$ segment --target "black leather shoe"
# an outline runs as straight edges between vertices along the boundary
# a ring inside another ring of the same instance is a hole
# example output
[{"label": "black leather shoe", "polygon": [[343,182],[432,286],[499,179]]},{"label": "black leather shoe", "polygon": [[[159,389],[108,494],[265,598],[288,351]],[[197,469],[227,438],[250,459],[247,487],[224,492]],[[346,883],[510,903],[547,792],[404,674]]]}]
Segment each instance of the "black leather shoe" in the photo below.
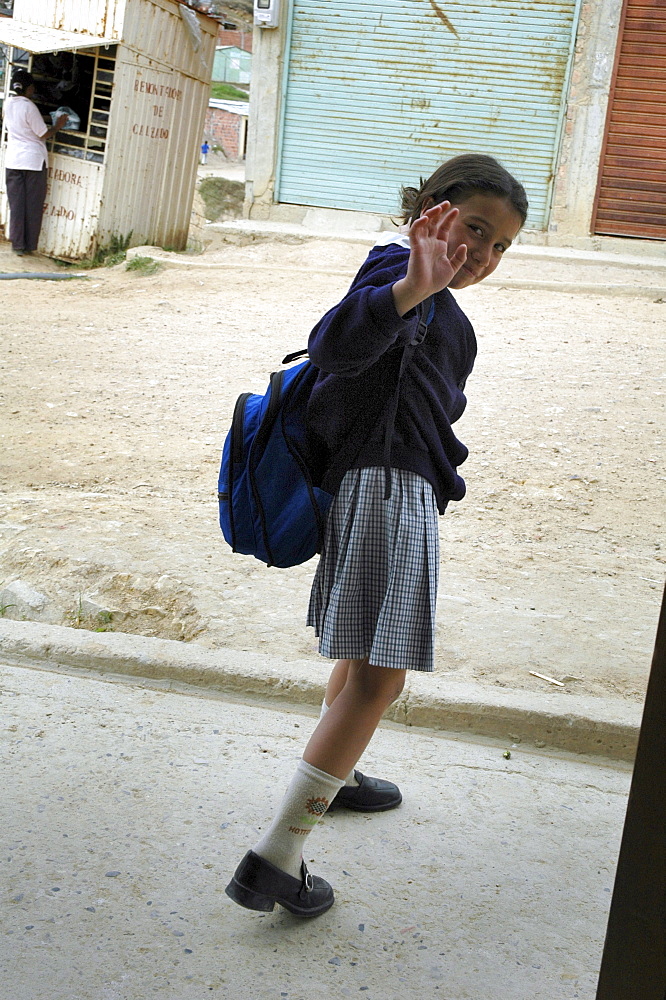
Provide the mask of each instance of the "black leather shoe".
[{"label": "black leather shoe", "polygon": [[305,917],[315,917],[327,911],[334,903],[333,889],[324,879],[310,874],[302,861],[301,879],[293,877],[250,850],[244,857],[225,891],[228,896],[240,905],[248,909],[271,912],[276,902],[292,913]]},{"label": "black leather shoe", "polygon": [[385,811],[397,807],[402,801],[402,795],[397,785],[389,781],[363,775],[360,771],[354,770],[355,778],[359,782],[358,786],[343,786],[333,800],[329,809],[336,807],[343,807],[354,811],[365,812]]}]

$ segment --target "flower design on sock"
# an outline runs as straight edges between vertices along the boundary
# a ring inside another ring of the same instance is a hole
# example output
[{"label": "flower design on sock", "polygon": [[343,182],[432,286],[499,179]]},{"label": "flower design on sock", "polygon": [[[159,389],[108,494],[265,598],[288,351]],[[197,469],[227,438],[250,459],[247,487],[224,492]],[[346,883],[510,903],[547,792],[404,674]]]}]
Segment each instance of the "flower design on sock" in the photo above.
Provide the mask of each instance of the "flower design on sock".
[{"label": "flower design on sock", "polygon": [[306,807],[309,814],[317,816],[321,816],[325,813],[329,806],[329,801],[323,797],[317,797],[315,798],[311,798],[306,801]]}]

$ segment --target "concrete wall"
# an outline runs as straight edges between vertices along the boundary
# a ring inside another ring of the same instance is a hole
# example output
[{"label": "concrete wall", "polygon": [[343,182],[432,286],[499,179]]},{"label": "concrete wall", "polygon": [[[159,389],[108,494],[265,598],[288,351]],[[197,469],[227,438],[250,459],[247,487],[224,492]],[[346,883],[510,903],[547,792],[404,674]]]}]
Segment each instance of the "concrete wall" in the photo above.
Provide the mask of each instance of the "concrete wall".
[{"label": "concrete wall", "polygon": [[549,235],[568,239],[589,237],[594,200],[596,191],[611,79],[617,42],[622,0],[583,0],[581,11],[558,168],[554,185],[552,205],[548,230]]},{"label": "concrete wall", "polygon": [[284,51],[286,35],[287,9],[285,4],[279,28],[271,29],[255,27],[253,38],[253,69],[250,87],[249,120],[246,161],[246,191],[245,214],[254,219],[268,219],[271,215],[275,185],[275,172],[280,115],[281,78],[284,61]]}]

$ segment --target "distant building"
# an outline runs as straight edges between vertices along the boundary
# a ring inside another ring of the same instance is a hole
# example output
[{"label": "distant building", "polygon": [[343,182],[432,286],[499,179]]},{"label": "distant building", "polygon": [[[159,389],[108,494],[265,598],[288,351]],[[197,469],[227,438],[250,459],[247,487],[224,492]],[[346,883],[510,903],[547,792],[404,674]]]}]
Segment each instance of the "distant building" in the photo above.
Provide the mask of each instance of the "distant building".
[{"label": "distant building", "polygon": [[251,30],[247,31],[241,30],[227,30],[221,27],[218,32],[217,43],[217,47],[235,46],[247,52],[252,52],[252,44],[253,34]]},{"label": "distant building", "polygon": [[614,235],[666,240],[666,21],[662,0],[539,0],[456,0],[456,4],[388,1],[376,5],[334,0],[318,7],[315,17],[311,0],[293,0],[282,8],[277,29],[255,28],[247,194],[250,217],[302,220],[311,207],[370,213],[386,218],[396,215],[399,186],[428,175],[442,160],[464,150],[495,154],[526,186],[531,204],[525,239],[590,245],[590,237]]},{"label": "distant building", "polygon": [[248,103],[243,101],[230,101],[210,99],[206,115],[204,129],[204,135],[211,145],[220,147],[229,160],[240,160],[245,157],[247,141],[248,115]]},{"label": "distant building", "polygon": [[251,53],[236,46],[217,46],[215,53],[212,78],[213,82],[223,82],[248,85],[251,80],[251,71],[252,57]]}]

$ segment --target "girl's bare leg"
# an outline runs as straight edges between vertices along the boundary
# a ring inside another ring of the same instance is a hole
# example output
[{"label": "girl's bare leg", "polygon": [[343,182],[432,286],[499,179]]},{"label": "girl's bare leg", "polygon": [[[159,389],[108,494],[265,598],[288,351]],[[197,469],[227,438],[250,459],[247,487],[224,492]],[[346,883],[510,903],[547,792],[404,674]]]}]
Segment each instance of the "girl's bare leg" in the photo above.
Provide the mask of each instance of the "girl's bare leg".
[{"label": "girl's bare leg", "polygon": [[346,681],[331,702],[326,699],[330,707],[317,726],[304,752],[303,759],[309,764],[328,774],[343,780],[354,766],[369,743],[385,710],[400,694],[404,685],[406,671],[369,664],[367,660],[338,661],[330,679],[335,680],[333,691],[346,671]]},{"label": "girl's bare leg", "polygon": [[[226,890],[235,901],[251,909],[270,910],[276,900],[299,915],[318,915],[333,904],[332,888],[322,880],[314,884],[303,868],[302,856],[304,839],[345,785],[345,777],[357,761],[369,742],[386,708],[402,691],[406,671],[370,665],[367,660],[343,660],[334,668],[332,690],[337,691],[328,710],[322,717],[310,740],[272,824],[252,850],[242,860]],[[396,800],[379,808],[391,808],[401,800],[398,788],[391,786],[397,793]]]},{"label": "girl's bare leg", "polygon": [[335,699],[344,687],[347,681],[349,666],[353,661],[347,659],[343,659],[337,661],[330,675],[326,689],[325,695],[325,699],[326,706],[330,708]]}]

